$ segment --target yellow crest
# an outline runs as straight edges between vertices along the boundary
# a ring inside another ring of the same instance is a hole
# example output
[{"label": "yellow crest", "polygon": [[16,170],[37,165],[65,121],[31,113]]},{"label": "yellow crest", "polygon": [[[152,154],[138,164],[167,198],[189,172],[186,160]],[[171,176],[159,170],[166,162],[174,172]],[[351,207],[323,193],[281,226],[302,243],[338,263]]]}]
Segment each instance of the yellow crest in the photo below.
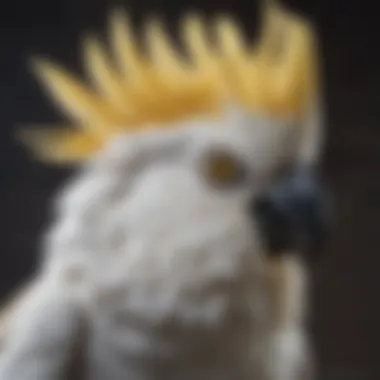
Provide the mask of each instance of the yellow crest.
[{"label": "yellow crest", "polygon": [[24,136],[24,140],[41,159],[57,162],[73,162],[87,159],[99,150],[113,135],[124,132],[132,132],[150,128],[169,128],[182,118],[204,114],[220,114],[228,102],[235,102],[252,111],[266,112],[272,115],[300,118],[313,100],[317,90],[317,75],[314,33],[312,27],[304,20],[268,1],[265,9],[263,26],[259,43],[255,46],[246,46],[240,29],[231,17],[218,17],[214,22],[216,42],[211,45],[206,30],[205,21],[195,15],[188,15],[182,22],[182,35],[189,59],[182,57],[170,42],[162,23],[155,18],[146,22],[145,31],[148,54],[144,55],[138,47],[126,16],[120,11],[113,13],[110,24],[111,43],[115,64],[97,39],[87,38],[84,44],[84,59],[86,70],[95,89],[88,87],[72,75],[49,61],[34,60],[34,69],[44,86],[73,125],[69,129],[28,131]]}]

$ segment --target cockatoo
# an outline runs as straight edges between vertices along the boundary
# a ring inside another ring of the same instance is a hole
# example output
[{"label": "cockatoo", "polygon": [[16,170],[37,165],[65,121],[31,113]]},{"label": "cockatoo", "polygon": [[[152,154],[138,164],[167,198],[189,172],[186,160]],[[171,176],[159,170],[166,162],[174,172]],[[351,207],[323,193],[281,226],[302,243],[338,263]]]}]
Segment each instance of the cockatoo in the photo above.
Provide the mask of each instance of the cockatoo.
[{"label": "cockatoo", "polygon": [[124,14],[119,11],[114,13],[110,25],[115,64],[96,39],[87,39],[85,45],[86,69],[96,89],[91,89],[63,69],[49,61],[34,61],[37,74],[52,97],[74,124],[74,128],[28,133],[27,142],[39,157],[50,162],[80,165],[78,172],[57,199],[55,221],[45,236],[40,268],[34,279],[3,315],[0,380],[35,380],[76,379],[85,380],[307,380],[312,378],[313,359],[305,325],[307,307],[307,273],[304,257],[318,251],[324,236],[323,201],[314,168],[320,152],[322,123],[315,36],[312,26],[305,20],[277,4],[266,4],[261,38],[256,46],[245,45],[238,24],[229,16],[216,17],[213,25],[216,39],[211,43],[203,18],[194,14],[184,17],[182,35],[188,55],[182,56],[171,44],[160,21],[152,18],[146,24],[146,55],[138,46]]}]

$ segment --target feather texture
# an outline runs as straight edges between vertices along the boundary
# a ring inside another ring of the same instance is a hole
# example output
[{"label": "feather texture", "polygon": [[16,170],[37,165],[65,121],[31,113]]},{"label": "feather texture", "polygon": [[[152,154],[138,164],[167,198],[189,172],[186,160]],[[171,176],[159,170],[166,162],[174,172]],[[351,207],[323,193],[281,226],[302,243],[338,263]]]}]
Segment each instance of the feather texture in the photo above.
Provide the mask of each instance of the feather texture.
[{"label": "feather texture", "polygon": [[[69,132],[63,139],[61,134],[48,132],[46,139],[41,132],[32,139],[33,148],[39,145],[45,153],[47,140],[60,152],[59,157],[67,155],[68,161],[91,156],[107,142],[112,135],[123,132],[133,132],[152,127],[164,128],[176,126],[174,122],[190,116],[205,114],[217,114],[224,110],[226,103],[236,103],[253,112],[261,112],[280,117],[302,118],[316,96],[317,72],[314,30],[307,21],[282,8],[274,2],[267,1],[265,7],[261,37],[258,46],[246,46],[239,24],[229,16],[218,17],[214,22],[217,43],[210,44],[204,18],[192,13],[183,20],[182,31],[183,41],[190,57],[189,63],[176,50],[160,20],[156,18],[149,19],[145,25],[145,38],[149,53],[144,55],[139,47],[126,14],[120,10],[113,12],[110,21],[110,35],[113,59],[93,36],[84,39],[84,57],[85,69],[94,88],[89,87],[62,68],[46,60],[34,60],[34,69],[41,82],[60,109],[76,128],[72,134],[73,144],[68,144]],[[53,160],[55,155],[47,155]],[[88,138],[89,144],[83,143]]]}]

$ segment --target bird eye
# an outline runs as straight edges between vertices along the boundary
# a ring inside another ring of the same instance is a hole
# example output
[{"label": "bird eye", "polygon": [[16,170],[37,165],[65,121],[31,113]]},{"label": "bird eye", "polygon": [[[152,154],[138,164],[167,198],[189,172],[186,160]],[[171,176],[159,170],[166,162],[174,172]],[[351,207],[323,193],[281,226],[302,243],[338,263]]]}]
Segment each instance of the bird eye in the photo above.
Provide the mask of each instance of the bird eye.
[{"label": "bird eye", "polygon": [[203,171],[207,181],[212,185],[216,187],[229,187],[227,188],[238,186],[245,182],[247,178],[247,170],[243,162],[237,158],[234,154],[224,151],[214,151],[207,154],[204,161],[203,167]]}]

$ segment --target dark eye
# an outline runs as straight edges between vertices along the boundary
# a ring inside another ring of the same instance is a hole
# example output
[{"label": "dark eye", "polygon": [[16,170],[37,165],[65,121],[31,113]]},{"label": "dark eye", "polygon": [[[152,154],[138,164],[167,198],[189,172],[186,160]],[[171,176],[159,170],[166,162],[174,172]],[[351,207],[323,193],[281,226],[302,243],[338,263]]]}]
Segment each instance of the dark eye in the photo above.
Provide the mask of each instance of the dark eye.
[{"label": "dark eye", "polygon": [[241,185],[245,183],[248,175],[248,171],[244,163],[240,160],[232,153],[220,150],[221,151],[214,151],[207,154],[203,162],[203,172],[207,182],[216,187],[223,188],[229,188]]}]

